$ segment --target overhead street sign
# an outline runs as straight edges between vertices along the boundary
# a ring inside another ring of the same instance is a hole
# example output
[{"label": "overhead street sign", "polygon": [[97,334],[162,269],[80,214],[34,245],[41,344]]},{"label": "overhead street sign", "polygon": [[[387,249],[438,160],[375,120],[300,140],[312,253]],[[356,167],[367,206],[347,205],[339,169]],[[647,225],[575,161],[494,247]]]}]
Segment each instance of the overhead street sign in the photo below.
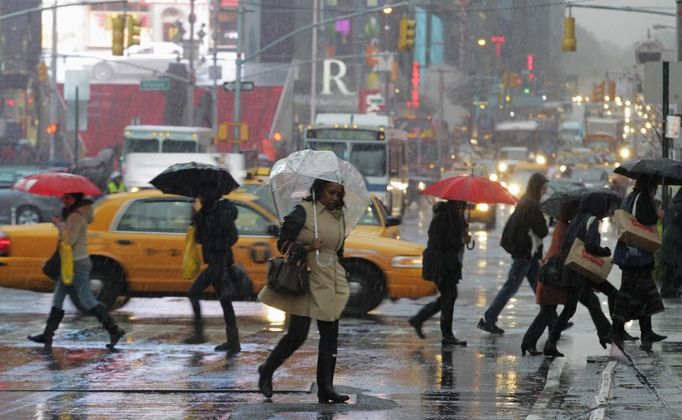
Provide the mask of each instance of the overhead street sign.
[{"label": "overhead street sign", "polygon": [[140,83],[140,90],[147,91],[169,91],[169,79],[151,79],[149,80],[142,80]]},{"label": "overhead street sign", "polygon": [[[250,81],[242,81],[241,84],[241,90],[244,91],[251,91],[253,90],[255,86],[254,82]],[[223,89],[226,91],[234,91],[236,87],[236,82],[225,82],[223,85]]]}]

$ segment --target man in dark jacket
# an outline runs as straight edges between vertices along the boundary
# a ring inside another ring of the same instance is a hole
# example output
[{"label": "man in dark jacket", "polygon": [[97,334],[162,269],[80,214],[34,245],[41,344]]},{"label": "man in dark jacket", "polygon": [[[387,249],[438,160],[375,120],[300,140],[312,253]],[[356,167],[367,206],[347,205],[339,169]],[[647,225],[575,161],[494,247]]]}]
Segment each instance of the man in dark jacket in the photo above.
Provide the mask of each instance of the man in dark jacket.
[{"label": "man in dark jacket", "polygon": [[423,269],[422,278],[436,282],[440,295],[437,299],[424,306],[416,315],[407,320],[415,329],[420,338],[425,338],[422,329],[422,324],[438,312],[441,312],[440,322],[443,345],[459,345],[466,346],[466,341],[458,340],[452,332],[454,305],[458,294],[457,285],[462,276],[462,261],[465,244],[469,242],[468,225],[464,217],[467,202],[458,201],[438,202],[433,208],[434,216],[429,227],[427,248],[424,252]]},{"label": "man in dark jacket", "polygon": [[196,344],[205,342],[203,323],[199,299],[202,295],[204,289],[211,285],[214,289],[219,298],[226,326],[227,342],[216,347],[215,351],[227,351],[227,356],[235,356],[240,350],[239,335],[231,299],[238,292],[233,264],[234,260],[231,247],[238,240],[238,234],[235,223],[238,215],[237,207],[230,201],[222,197],[214,184],[204,184],[199,198],[202,206],[192,219],[196,227],[196,242],[202,246],[203,261],[209,265],[197,278],[187,293],[194,312],[194,334],[183,341],[187,344]]},{"label": "man in dark jacket", "polygon": [[547,223],[540,208],[540,199],[546,193],[548,179],[540,173],[534,173],[529,179],[526,192],[505,225],[502,235],[501,246],[512,255],[512,264],[506,281],[483,316],[480,320],[477,327],[492,334],[503,334],[504,330],[498,327],[496,323],[499,315],[509,300],[518,290],[523,279],[527,278],[532,289],[535,290],[536,282],[540,259],[542,254],[542,240],[548,233]]},{"label": "man in dark jacket", "polygon": [[679,238],[682,238],[682,188],[680,188],[675,195],[665,215],[665,226],[662,239],[662,244],[661,255],[665,273],[660,293],[662,297],[680,297],[682,293],[679,288],[682,286],[682,243]]}]

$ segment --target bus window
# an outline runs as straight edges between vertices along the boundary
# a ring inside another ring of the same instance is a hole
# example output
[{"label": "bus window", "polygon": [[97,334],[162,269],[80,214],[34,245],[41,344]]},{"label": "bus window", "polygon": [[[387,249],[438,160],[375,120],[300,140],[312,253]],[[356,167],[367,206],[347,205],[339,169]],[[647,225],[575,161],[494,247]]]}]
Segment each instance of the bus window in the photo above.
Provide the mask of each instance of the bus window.
[{"label": "bus window", "polygon": [[177,140],[167,139],[162,142],[162,153],[192,153],[197,152],[197,142],[193,141],[183,141]]},{"label": "bus window", "polygon": [[340,159],[346,159],[346,146],[344,143],[311,141],[308,141],[306,147],[318,151],[331,151],[335,153]]},{"label": "bus window", "polygon": [[365,176],[382,177],[386,175],[386,161],[385,144],[353,144],[352,147],[349,161]]},{"label": "bus window", "polygon": [[159,141],[156,139],[145,139],[127,138],[125,143],[126,147],[125,153],[159,153]]}]

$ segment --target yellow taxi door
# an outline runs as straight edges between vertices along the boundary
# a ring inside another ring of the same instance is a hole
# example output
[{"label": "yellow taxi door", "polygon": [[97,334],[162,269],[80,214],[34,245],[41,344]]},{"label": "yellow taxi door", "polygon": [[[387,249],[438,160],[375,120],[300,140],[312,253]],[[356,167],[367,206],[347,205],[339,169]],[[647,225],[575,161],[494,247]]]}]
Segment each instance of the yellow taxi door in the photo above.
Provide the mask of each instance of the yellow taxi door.
[{"label": "yellow taxi door", "polygon": [[268,258],[278,254],[276,247],[276,238],[273,234],[273,226],[277,225],[257,209],[244,202],[235,202],[239,212],[236,224],[239,234],[239,239],[232,249],[236,263],[242,266],[248,274],[254,286],[254,292],[258,291],[265,285],[267,265]]},{"label": "yellow taxi door", "polygon": [[134,200],[123,206],[112,223],[111,236],[112,252],[122,263],[127,273],[129,285],[134,291],[149,292],[161,291],[172,292],[186,291],[193,281],[181,279],[181,266],[185,234],[190,222],[193,200],[180,197],[154,197]]}]

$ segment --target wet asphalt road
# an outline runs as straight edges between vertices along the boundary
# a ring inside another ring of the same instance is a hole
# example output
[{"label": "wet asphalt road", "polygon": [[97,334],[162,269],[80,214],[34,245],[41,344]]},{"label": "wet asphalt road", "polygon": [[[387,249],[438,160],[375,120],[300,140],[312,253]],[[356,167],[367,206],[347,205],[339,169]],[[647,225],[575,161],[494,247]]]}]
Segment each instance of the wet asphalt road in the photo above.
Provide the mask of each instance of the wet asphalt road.
[{"label": "wet asphalt road", "polygon": [[[25,335],[41,331],[50,306],[50,295],[1,288],[0,319],[0,418],[113,418],[122,419],[161,418],[292,418],[358,418],[381,419],[408,418],[514,418],[592,418],[596,419],[677,418],[681,412],[682,334],[679,326],[682,319],[682,300],[666,300],[667,311],[653,319],[655,330],[670,337],[647,355],[634,344],[626,344],[626,354],[600,347],[587,311],[581,307],[573,320],[576,325],[565,333],[558,346],[566,358],[520,357],[521,338],[537,310],[530,287],[525,284],[500,317],[499,325],[506,330],[505,336],[490,336],[475,325],[506,276],[509,259],[497,246],[502,227],[491,233],[473,229],[477,249],[466,254],[465,270],[455,311],[455,334],[469,343],[467,347],[442,348],[437,318],[425,323],[426,340],[419,339],[405,320],[431,299],[387,301],[365,319],[343,318],[340,328],[338,365],[335,379],[336,389],[353,395],[348,405],[320,405],[316,403],[315,376],[317,335],[314,325],[306,344],[275,373],[273,402],[266,402],[257,391],[257,367],[281,336],[284,325],[283,315],[255,302],[236,302],[243,351],[237,358],[227,359],[212,348],[225,338],[218,302],[204,302],[209,342],[201,345],[182,345],[179,341],[190,332],[191,308],[184,298],[134,299],[114,316],[129,333],[113,352],[104,348],[105,333],[93,318],[81,318],[71,308],[56,335],[54,352],[45,356]],[[431,212],[411,211],[402,227],[404,239],[424,241]],[[610,279],[618,287],[620,272],[615,268]],[[637,324],[628,327],[632,335],[640,335]],[[605,240],[614,241],[606,224]],[[503,220],[507,210],[499,209]]]}]

